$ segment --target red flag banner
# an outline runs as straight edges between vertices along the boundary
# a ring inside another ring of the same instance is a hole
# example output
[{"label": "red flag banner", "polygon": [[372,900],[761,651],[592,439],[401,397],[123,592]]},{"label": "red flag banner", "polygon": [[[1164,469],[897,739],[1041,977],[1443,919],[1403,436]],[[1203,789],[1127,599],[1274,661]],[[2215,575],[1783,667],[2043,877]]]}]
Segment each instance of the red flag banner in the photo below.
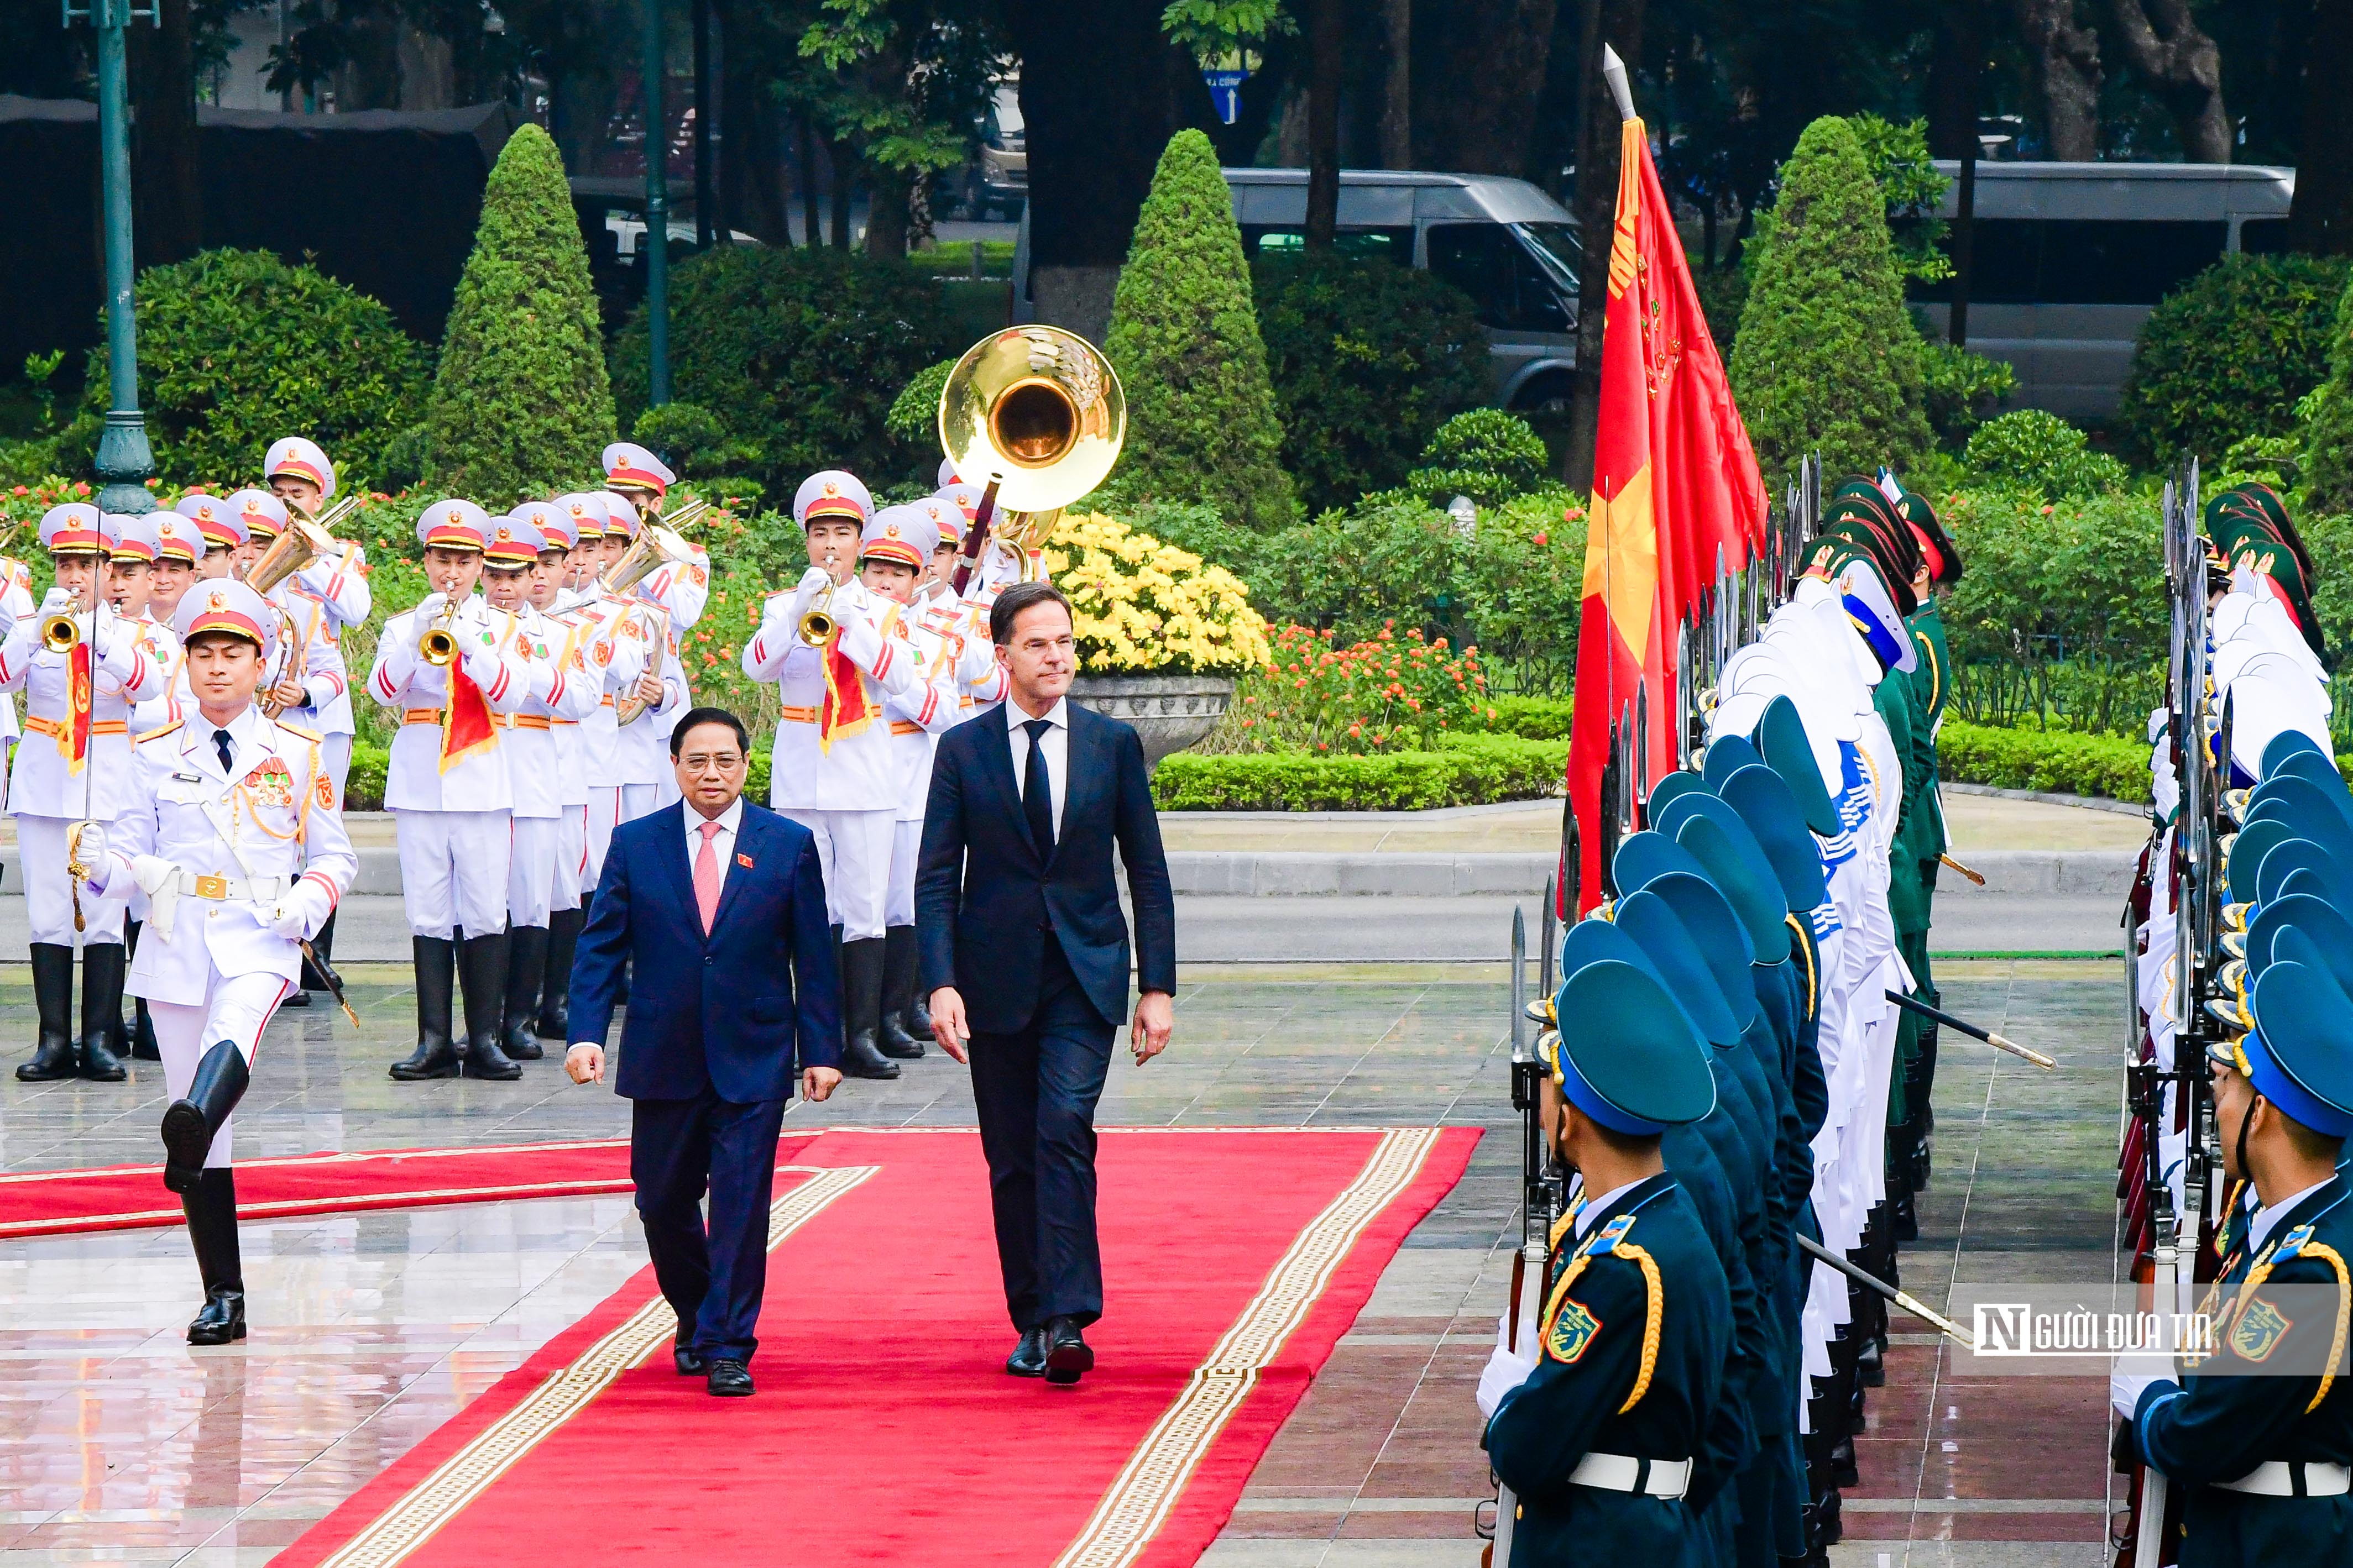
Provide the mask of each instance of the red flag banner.
[{"label": "red flag banner", "polygon": [[490,704],[480,687],[464,671],[462,651],[448,667],[448,699],[445,710],[439,770],[445,773],[472,755],[491,750],[496,744],[496,728]]},{"label": "red flag banner", "polygon": [[[834,739],[857,733],[872,722],[880,711],[881,702],[866,676],[840,648],[840,632],[839,626],[822,654],[826,685],[819,713],[819,742],[821,752],[828,752]],[[895,604],[887,609],[881,625],[884,661],[897,656],[892,638],[899,612]],[[878,662],[878,672],[885,667]]]},{"label": "red flag banner", "polygon": [[1599,413],[1567,783],[1580,837],[1579,913],[1602,897],[1600,784],[1613,722],[1626,721],[1647,691],[1646,778],[1657,781],[1675,766],[1675,637],[1715,578],[1719,553],[1726,570],[1740,570],[1764,535],[1767,509],[1761,476],[1702,310],[1640,119],[1622,125],[1620,182],[1610,247]]},{"label": "red flag banner", "polygon": [[86,637],[75,644],[69,656],[68,725],[66,734],[65,760],[69,776],[79,773],[88,762],[90,745],[93,703],[93,658],[90,638]]}]

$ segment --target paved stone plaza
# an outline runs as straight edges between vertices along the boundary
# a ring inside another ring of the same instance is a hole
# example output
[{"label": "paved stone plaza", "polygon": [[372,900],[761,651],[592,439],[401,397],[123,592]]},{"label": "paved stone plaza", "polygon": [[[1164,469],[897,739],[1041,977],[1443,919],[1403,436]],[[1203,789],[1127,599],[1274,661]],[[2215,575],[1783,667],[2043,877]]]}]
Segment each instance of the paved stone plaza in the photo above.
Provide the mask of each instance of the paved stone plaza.
[{"label": "paved stone plaza", "polygon": [[[643,1242],[626,1196],[445,1208],[246,1226],[248,1279],[257,1329],[245,1348],[191,1352],[181,1339],[196,1285],[181,1232],[136,1230],[0,1247],[0,1568],[101,1562],[257,1565],[644,1264]],[[1478,1561],[1470,1512],[1485,1482],[1472,1397],[1516,1246],[1517,1143],[1506,1100],[1507,1023],[1502,966],[1195,970],[1179,999],[1176,1047],[1144,1070],[1115,1056],[1103,1120],[1142,1124],[1448,1122],[1491,1128],[1461,1186],[1419,1226],[1261,1464],[1208,1563],[1217,1568],[1466,1568]],[[1947,1044],[1936,1097],[1938,1160],[1905,1279],[1934,1303],[1950,1279],[2107,1278],[2119,980],[2109,964],[1981,962],[1947,967],[1948,1005],[2060,1058],[2052,1076],[1957,1041]],[[1933,1335],[1898,1331],[1834,1560],[1861,1568],[2093,1568],[2105,1531],[2105,1384],[2094,1380],[1949,1381]],[[409,998],[400,969],[354,970],[362,1034],[325,1009],[280,1016],[238,1119],[239,1155],[614,1136],[627,1131],[627,1105],[602,1089],[573,1089],[549,1060],[515,1083],[393,1084],[384,1064],[406,1049]],[[0,1164],[10,1172],[153,1160],[161,1072],[141,1063],[132,1085],[22,1086],[0,1070]],[[965,1074],[935,1053],[892,1085],[851,1084],[828,1106],[795,1106],[787,1124],[969,1125],[974,1115]],[[27,1054],[30,992],[21,970],[0,975],[0,1069]],[[1113,1279],[1110,1311],[1149,1310],[1149,1280]],[[791,1372],[770,1361],[763,1396],[790,1398]]]}]

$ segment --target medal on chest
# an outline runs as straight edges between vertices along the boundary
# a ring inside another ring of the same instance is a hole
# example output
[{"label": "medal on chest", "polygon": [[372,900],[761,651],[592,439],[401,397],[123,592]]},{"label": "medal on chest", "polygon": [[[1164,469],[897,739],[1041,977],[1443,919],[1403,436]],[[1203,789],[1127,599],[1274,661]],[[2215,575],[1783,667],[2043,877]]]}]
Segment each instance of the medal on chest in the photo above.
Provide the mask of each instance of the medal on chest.
[{"label": "medal on chest", "polygon": [[290,806],[294,797],[292,775],[286,763],[273,755],[260,763],[245,776],[239,786],[240,793],[257,806],[281,809]]}]

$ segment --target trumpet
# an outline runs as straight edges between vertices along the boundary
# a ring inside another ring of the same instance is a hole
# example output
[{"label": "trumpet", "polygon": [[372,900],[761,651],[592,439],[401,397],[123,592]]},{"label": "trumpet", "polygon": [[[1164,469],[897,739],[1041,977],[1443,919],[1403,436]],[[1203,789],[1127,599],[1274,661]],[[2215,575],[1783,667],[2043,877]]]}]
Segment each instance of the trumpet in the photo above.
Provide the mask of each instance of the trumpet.
[{"label": "trumpet", "polygon": [[453,596],[448,598],[441,614],[432,625],[420,635],[418,641],[418,654],[426,662],[438,668],[446,668],[456,660],[459,649],[453,628],[455,616],[464,600]]},{"label": "trumpet", "polygon": [[838,629],[838,620],[831,608],[836,586],[829,582],[801,617],[797,633],[799,642],[809,647],[822,647],[831,640]]},{"label": "trumpet", "polygon": [[40,628],[41,646],[51,652],[67,653],[77,647],[81,638],[76,616],[69,613],[59,613],[44,617]]}]

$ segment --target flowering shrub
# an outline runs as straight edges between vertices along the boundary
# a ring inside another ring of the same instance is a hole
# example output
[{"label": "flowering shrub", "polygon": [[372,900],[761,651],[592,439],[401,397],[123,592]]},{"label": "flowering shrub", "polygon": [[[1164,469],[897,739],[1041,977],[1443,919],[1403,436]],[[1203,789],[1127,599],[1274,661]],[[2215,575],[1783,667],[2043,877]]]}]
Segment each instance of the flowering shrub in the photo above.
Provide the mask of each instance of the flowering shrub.
[{"label": "flowering shrub", "polygon": [[1296,751],[1368,754],[1427,749],[1442,734],[1483,731],[1495,715],[1475,647],[1454,653],[1444,638],[1426,639],[1418,627],[1400,635],[1388,626],[1374,638],[1343,646],[1333,633],[1286,624],[1273,634],[1271,664],[1241,681],[1221,735],[1231,751]]},{"label": "flowering shrub", "polygon": [[1087,674],[1165,673],[1235,674],[1260,669],[1270,658],[1265,620],[1250,605],[1244,584],[1230,572],[1099,513],[1065,514],[1040,554],[1049,576],[1072,600],[1081,669]]}]

